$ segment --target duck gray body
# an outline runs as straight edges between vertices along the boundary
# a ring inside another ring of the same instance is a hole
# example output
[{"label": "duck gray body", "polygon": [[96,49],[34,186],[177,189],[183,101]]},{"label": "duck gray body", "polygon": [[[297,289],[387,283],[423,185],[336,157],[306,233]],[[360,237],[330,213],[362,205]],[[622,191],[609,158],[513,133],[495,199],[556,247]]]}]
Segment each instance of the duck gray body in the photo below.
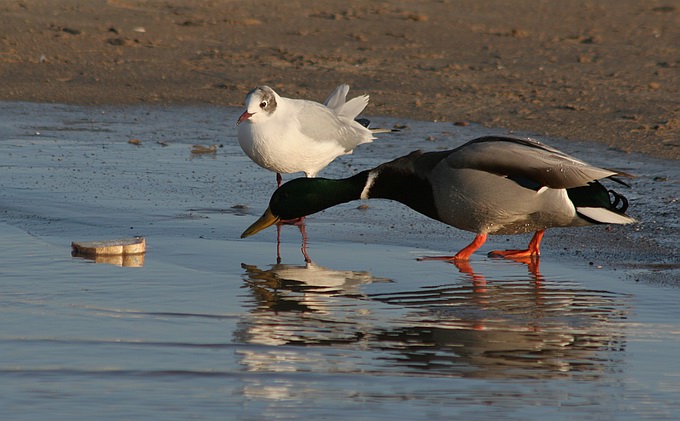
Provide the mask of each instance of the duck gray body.
[{"label": "duck gray body", "polygon": [[623,184],[613,176],[632,177],[626,173],[595,167],[532,139],[506,136],[489,136],[473,140],[453,150],[436,152],[414,152],[348,178],[339,180],[321,179],[296,179],[285,184],[275,192],[265,215],[244,232],[243,236],[251,235],[281,219],[289,219],[314,213],[335,205],[357,199],[383,198],[398,201],[425,215],[457,228],[478,234],[474,241],[455,255],[444,259],[465,260],[486,241],[488,234],[515,234],[536,232],[527,250],[494,251],[495,255],[518,258],[538,256],[540,243],[545,229],[555,227],[571,227],[595,224],[628,224],[636,221],[625,214],[628,204],[625,197],[604,187],[598,180],[608,178]]},{"label": "duck gray body", "polygon": [[[544,189],[541,193],[522,187],[510,179],[497,176],[480,170],[452,168],[445,159],[433,169],[432,178],[433,195],[435,199],[435,205],[441,221],[457,228],[477,233],[500,234],[516,234],[530,232],[557,226],[574,226],[587,224],[583,219],[579,218],[564,189]],[[462,190],[454,186],[466,186]],[[446,178],[446,183],[439,181]]]},{"label": "duck gray body", "polygon": [[[457,228],[477,233],[496,234],[516,234],[542,230],[553,227],[583,226],[599,222],[625,223],[633,219],[605,209],[596,210],[583,205],[580,214],[566,189],[591,186],[596,190],[596,179],[625,174],[592,166],[532,139],[509,137],[482,137],[450,151],[424,153],[417,151],[375,168],[368,176],[371,185],[364,193],[363,198],[394,196],[392,181],[411,177],[422,181],[419,186],[403,191],[408,195],[398,200],[418,211]],[[380,180],[388,186],[376,185],[376,180]]]}]

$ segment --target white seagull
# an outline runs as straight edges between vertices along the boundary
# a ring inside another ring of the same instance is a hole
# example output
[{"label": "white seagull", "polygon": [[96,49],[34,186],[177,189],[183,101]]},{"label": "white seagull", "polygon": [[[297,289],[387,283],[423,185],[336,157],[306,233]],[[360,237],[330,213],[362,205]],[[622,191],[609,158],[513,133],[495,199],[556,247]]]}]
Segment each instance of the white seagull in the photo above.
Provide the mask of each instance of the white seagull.
[{"label": "white seagull", "polygon": [[[305,172],[306,177],[312,178],[338,156],[352,153],[353,149],[360,144],[372,142],[374,138],[373,133],[389,131],[381,129],[369,129],[354,119],[367,107],[369,95],[362,95],[346,101],[349,85],[343,84],[338,86],[323,104],[314,101],[281,97],[274,90],[267,86],[259,86],[251,90],[245,98],[246,111],[242,113],[237,122],[239,143],[246,155],[261,167],[276,172],[278,185],[281,186],[281,173]],[[367,125],[367,120],[361,121]]]}]

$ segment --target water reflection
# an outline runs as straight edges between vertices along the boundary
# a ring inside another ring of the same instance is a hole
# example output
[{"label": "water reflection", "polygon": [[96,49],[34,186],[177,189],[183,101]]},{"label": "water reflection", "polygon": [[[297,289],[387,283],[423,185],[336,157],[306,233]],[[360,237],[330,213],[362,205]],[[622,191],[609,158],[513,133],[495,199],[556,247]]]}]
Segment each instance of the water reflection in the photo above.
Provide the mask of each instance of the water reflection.
[{"label": "water reflection", "polygon": [[263,270],[253,265],[241,264],[248,278],[246,282],[256,301],[258,309],[254,313],[265,312],[320,312],[324,313],[333,312],[337,302],[349,298],[359,298],[361,294],[359,286],[374,282],[390,282],[390,279],[374,277],[371,273],[363,271],[337,270],[326,268],[309,261],[303,265],[275,264],[269,269]]},{"label": "water reflection", "polygon": [[[581,379],[596,379],[615,368],[626,345],[621,323],[628,311],[627,296],[604,291],[590,290],[573,281],[546,279],[540,272],[537,262],[524,262],[525,274],[489,278],[466,264],[457,264],[458,273],[439,283],[401,290],[397,281],[388,292],[372,292],[372,283],[389,281],[364,272],[327,269],[310,262],[303,266],[276,264],[267,269],[245,264],[245,285],[252,295],[250,317],[242,321],[235,335],[238,342],[258,346],[244,348],[240,355],[242,365],[249,371],[350,373],[383,373],[417,375],[496,378],[553,378],[577,376]],[[517,273],[519,263],[503,262]]]}]

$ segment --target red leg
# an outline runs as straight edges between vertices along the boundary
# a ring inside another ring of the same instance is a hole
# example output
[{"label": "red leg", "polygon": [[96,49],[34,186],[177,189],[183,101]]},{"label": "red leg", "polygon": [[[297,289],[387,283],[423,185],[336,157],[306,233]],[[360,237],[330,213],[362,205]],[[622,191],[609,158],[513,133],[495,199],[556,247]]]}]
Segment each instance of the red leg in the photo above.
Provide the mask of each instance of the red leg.
[{"label": "red leg", "polygon": [[487,234],[477,234],[473,242],[461,250],[454,256],[429,256],[418,258],[418,260],[437,260],[458,261],[469,260],[470,256],[484,244],[487,238]]},{"label": "red leg", "polygon": [[528,246],[526,250],[505,250],[501,251],[499,250],[490,252],[488,255],[490,257],[498,257],[514,259],[518,259],[530,257],[536,257],[540,256],[540,243],[546,230],[540,230],[536,231]]},{"label": "red leg", "polygon": [[298,225],[302,238],[302,243],[301,250],[304,257],[305,262],[307,263],[311,263],[312,261],[307,252],[307,240],[306,227],[304,223],[302,223]]},{"label": "red leg", "polygon": [[[487,282],[483,275],[476,274],[467,260],[457,260],[452,263],[458,268],[459,272],[469,276],[473,280],[473,284],[475,287],[475,292],[486,292],[486,288]],[[479,290],[476,288],[480,288]]]},{"label": "red leg", "polygon": [[277,223],[277,245],[276,250],[277,258],[277,264],[280,264],[282,260],[281,257],[281,239],[280,241],[281,233],[281,225]]},{"label": "red leg", "polygon": [[305,220],[305,217],[301,217],[299,218],[287,220],[282,220],[277,224],[290,225],[299,226],[304,224]]},{"label": "red leg", "polygon": [[[304,216],[299,218],[288,220],[283,220],[278,223],[282,224],[289,225],[294,225],[298,226],[302,224],[304,224]],[[281,187],[282,183],[282,178],[281,174],[277,172],[276,174],[276,178],[278,187]]]},{"label": "red leg", "polygon": [[304,223],[304,217],[296,220],[286,221],[282,221],[276,224],[277,226],[277,264],[280,264],[282,260],[281,257],[281,239],[280,241],[282,225],[287,224],[294,225],[298,227],[301,234],[302,239],[302,243],[301,250],[304,257],[306,263],[310,263],[312,262],[307,252],[307,240],[306,227]]}]

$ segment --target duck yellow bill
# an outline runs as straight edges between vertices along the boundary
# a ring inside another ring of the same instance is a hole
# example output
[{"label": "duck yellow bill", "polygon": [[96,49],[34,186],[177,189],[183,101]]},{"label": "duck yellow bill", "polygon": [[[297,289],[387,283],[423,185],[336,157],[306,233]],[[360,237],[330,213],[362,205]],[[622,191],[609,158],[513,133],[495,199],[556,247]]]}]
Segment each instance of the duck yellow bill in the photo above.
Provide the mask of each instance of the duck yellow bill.
[{"label": "duck yellow bill", "polygon": [[269,207],[261,217],[241,234],[241,238],[245,238],[255,234],[266,228],[279,222],[280,218],[273,215]]}]

